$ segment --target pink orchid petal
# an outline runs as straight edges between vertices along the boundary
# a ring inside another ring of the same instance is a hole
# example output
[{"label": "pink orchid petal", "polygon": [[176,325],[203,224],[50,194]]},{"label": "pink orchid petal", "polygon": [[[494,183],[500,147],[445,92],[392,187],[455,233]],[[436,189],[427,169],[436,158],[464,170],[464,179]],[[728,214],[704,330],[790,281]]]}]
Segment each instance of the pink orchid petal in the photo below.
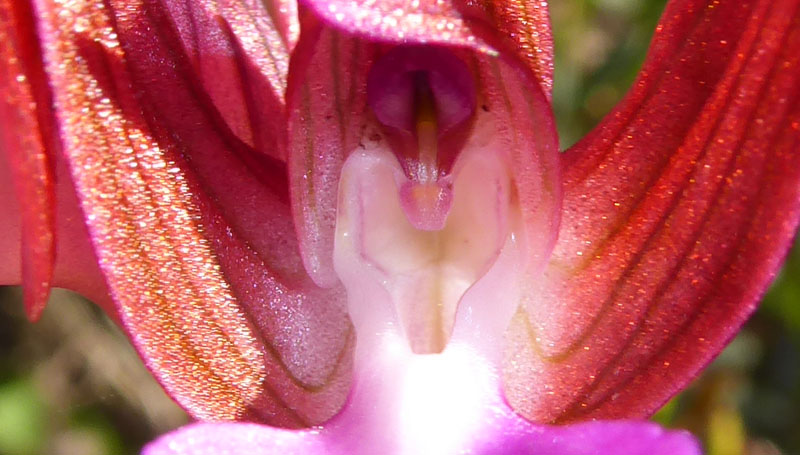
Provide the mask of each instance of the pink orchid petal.
[{"label": "pink orchid petal", "polygon": [[166,435],[147,445],[142,451],[142,455],[276,455],[288,454],[321,455],[327,453],[322,441],[317,432],[284,430],[252,423],[196,423],[182,428]]},{"label": "pink orchid petal", "polygon": [[[342,289],[320,290],[303,273],[289,214],[283,163],[257,152],[237,137],[201,81],[166,11],[137,2],[78,0],[66,8],[49,0],[35,2],[43,57],[53,90],[54,113],[59,119],[63,153],[105,277],[124,324],[154,374],[177,401],[198,418],[215,419],[247,418],[279,425],[300,426],[326,421],[340,408],[348,392],[353,335],[344,309]],[[250,65],[245,53],[236,54],[238,64]]]},{"label": "pink orchid petal", "polygon": [[37,320],[46,304],[51,284],[81,292],[102,306],[112,317],[116,317],[116,311],[111,303],[90,244],[84,223],[69,178],[60,162],[60,146],[51,110],[51,96],[42,64],[31,5],[24,2],[5,1],[0,4],[0,57],[5,63],[0,70],[0,90],[4,95],[0,108],[0,196],[0,253],[4,259],[0,269],[0,284],[23,284],[26,311],[30,319]]},{"label": "pink orchid petal", "polygon": [[[507,419],[494,417],[487,419],[487,427],[476,435],[462,453],[483,455],[700,455],[700,447],[689,433],[678,431],[666,431],[653,423],[629,421],[598,421],[563,427],[537,426],[520,422],[510,423]],[[295,454],[318,455],[358,455],[362,454],[411,455],[403,452],[387,451],[386,445],[372,446],[358,444],[364,435],[356,433],[331,434],[325,431],[300,431],[282,430],[256,424],[242,423],[200,423],[188,426],[164,436],[146,446],[141,455],[234,455],[245,454],[260,455]],[[447,452],[436,455],[451,455]]]},{"label": "pink orchid petal", "polygon": [[295,225],[306,270],[318,285],[328,287],[337,285],[338,279],[333,268],[333,244],[336,213],[338,181],[345,155],[358,147],[366,120],[366,78],[375,50],[371,43],[352,39],[319,24],[313,18],[309,18],[293,59],[291,77],[287,94],[288,124],[288,152],[289,184]]},{"label": "pink orchid petal", "polygon": [[[57,241],[55,245],[55,262],[51,264],[42,264],[52,271],[52,286],[71,290],[81,294],[100,306],[113,319],[118,321],[117,309],[112,302],[102,274],[98,266],[96,258],[68,171],[59,159],[55,172],[55,181],[54,196],[57,203],[55,207],[55,231],[53,235]],[[0,269],[0,285],[15,285],[21,283],[27,286],[22,278],[20,254],[22,250],[21,238],[22,229],[20,203],[11,185],[10,167],[5,165],[6,155],[0,152],[0,223],[0,254],[4,259]],[[44,304],[47,300],[38,302]]]},{"label": "pink orchid petal", "polygon": [[[697,441],[686,431],[665,431],[653,423],[628,421],[608,422],[597,421],[568,426],[548,426],[530,422],[512,410],[501,395],[496,368],[484,360],[480,352],[461,342],[453,342],[440,354],[422,356],[413,354],[388,329],[378,333],[369,333],[368,343],[357,346],[359,351],[377,350],[384,355],[368,357],[357,355],[357,377],[348,403],[339,415],[312,434],[304,433],[303,438],[321,440],[314,453],[339,454],[366,454],[377,453],[391,455],[428,454],[445,455],[461,453],[487,454],[618,455],[699,455],[700,451]],[[258,448],[244,446],[239,448],[244,454]]]},{"label": "pink orchid petal", "polygon": [[[476,33],[485,30],[503,40],[506,48],[513,53],[535,73],[548,100],[551,98],[553,81],[553,45],[548,6],[546,1],[526,0],[459,0],[454,4]],[[482,25],[477,28],[476,23]]]},{"label": "pink orchid petal", "polygon": [[[4,268],[11,268],[0,275],[3,281],[15,280],[15,272],[21,266],[21,280],[24,285],[24,305],[29,319],[37,320],[45,307],[52,282],[55,257],[55,216],[51,157],[58,152],[58,145],[53,134],[54,122],[48,109],[50,95],[39,55],[38,43],[35,37],[33,14],[28,5],[5,0],[0,7],[0,56],[4,63],[0,71],[0,91],[3,95],[0,105],[0,151],[5,155],[4,171],[10,171],[10,178],[3,178],[4,207],[14,207],[10,193],[12,184],[18,198],[20,211],[11,212],[21,214],[20,224],[2,230],[3,243],[10,242],[17,245],[3,245],[2,252],[18,251],[21,236],[21,253],[4,258]],[[5,222],[10,222],[13,218],[8,216]],[[12,229],[17,235],[9,234]],[[21,257],[21,264],[15,259]]]},{"label": "pink orchid petal", "polygon": [[515,55],[535,73],[548,100],[552,91],[553,54],[549,15],[546,2],[505,0],[444,2],[432,0],[386,0],[378,2],[359,0],[310,0],[305,3],[316,11],[319,16],[331,25],[354,34],[368,37],[377,41],[412,43],[418,42],[470,47],[489,50],[486,44],[495,49],[502,49]]},{"label": "pink orchid petal", "polygon": [[179,48],[185,55],[183,64],[191,67],[193,76],[233,134],[245,143],[260,152],[280,159],[284,157],[283,145],[285,130],[283,103],[290,53],[296,42],[299,29],[296,3],[287,1],[235,0],[153,0],[146,8],[154,16],[159,16],[153,24],[165,29],[169,28],[175,36],[170,36],[171,45]]},{"label": "pink orchid petal", "polygon": [[340,0],[310,0],[304,3],[312,8],[319,17],[327,23],[341,30],[377,41],[445,44],[453,46],[482,46],[462,16],[455,3],[430,0],[417,1],[411,0],[387,0],[379,2],[359,0],[354,1]]},{"label": "pink orchid petal", "polygon": [[752,311],[779,267],[797,227],[800,211],[800,0],[725,2],[677,0],[669,3],[641,74],[629,95],[591,134],[564,155],[565,200],[559,240],[543,279],[531,291],[532,299],[513,323],[506,367],[506,393],[512,405],[527,418],[542,422],[649,415],[697,374],[722,348]]},{"label": "pink orchid petal", "polygon": [[490,421],[486,432],[476,438],[476,453],[490,455],[511,455],[524,454],[547,455],[698,455],[702,453],[698,443],[692,435],[685,431],[666,430],[651,422],[633,421],[595,421],[563,426],[545,426],[528,424],[520,418],[512,423],[498,419]]},{"label": "pink orchid petal", "polygon": [[[486,454],[601,455],[695,455],[700,453],[697,441],[686,431],[666,431],[652,422],[617,421],[613,422],[596,421],[569,426],[547,426],[531,423],[514,412],[500,397],[496,376],[480,362],[480,357],[459,345],[439,356],[414,356],[400,346],[383,356],[366,359],[373,368],[359,369],[360,376],[346,407],[335,419],[314,430],[282,430],[250,423],[194,424],[162,437],[145,448],[144,455],[184,454],[188,455],[242,453],[265,454],[281,453],[398,455],[425,454],[447,455],[459,453]],[[380,344],[394,345],[393,336],[379,336],[369,339]]]}]

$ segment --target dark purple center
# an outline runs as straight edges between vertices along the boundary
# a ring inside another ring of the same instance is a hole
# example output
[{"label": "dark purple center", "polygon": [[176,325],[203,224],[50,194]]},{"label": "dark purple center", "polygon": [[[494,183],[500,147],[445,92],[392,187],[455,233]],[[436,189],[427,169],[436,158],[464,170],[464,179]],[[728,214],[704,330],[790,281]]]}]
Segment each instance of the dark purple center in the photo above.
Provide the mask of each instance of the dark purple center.
[{"label": "dark purple center", "polygon": [[422,177],[416,172],[421,166],[427,169],[432,164],[436,174],[433,180],[448,173],[464,137],[463,131],[472,117],[476,107],[476,91],[472,73],[464,62],[451,51],[445,48],[432,46],[397,46],[382,56],[373,65],[368,76],[367,87],[368,103],[379,122],[385,126],[393,148],[409,178],[416,181],[428,180],[430,176]]}]

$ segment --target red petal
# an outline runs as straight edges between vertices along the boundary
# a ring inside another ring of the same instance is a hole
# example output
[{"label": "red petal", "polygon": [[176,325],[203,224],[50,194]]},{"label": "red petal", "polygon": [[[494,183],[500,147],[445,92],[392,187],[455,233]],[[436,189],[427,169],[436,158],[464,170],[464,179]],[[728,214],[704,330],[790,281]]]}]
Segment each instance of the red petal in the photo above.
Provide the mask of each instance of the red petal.
[{"label": "red petal", "polygon": [[169,23],[176,33],[175,39],[186,54],[186,64],[190,65],[197,81],[234,134],[248,145],[266,154],[283,160],[283,148],[275,145],[283,142],[285,126],[282,110],[290,52],[295,43],[298,30],[296,4],[287,1],[235,0],[193,0],[185,1],[163,0],[150,0],[143,3],[164,14],[163,26]]},{"label": "red petal", "polygon": [[682,387],[725,345],[754,308],[777,270],[795,232],[800,210],[800,2],[796,0],[758,0],[739,2],[680,0],[669,4],[640,77],[625,100],[587,138],[566,153],[564,217],[557,246],[542,283],[531,293],[536,297],[516,319],[512,327],[513,348],[507,362],[507,395],[513,406],[530,419],[546,421],[647,416]]},{"label": "red petal", "polygon": [[308,0],[307,4],[324,20],[334,26],[356,35],[366,36],[376,41],[431,43],[487,49],[501,49],[515,55],[537,75],[544,91],[549,98],[552,86],[553,54],[548,10],[546,2],[526,0],[476,1],[459,0],[452,2],[433,0],[386,0],[378,2],[373,1],[327,0]]},{"label": "red petal", "polygon": [[[58,151],[53,131],[54,123],[49,110],[50,94],[40,60],[32,14],[28,4],[4,0],[0,5],[0,57],[4,63],[0,69],[0,91],[3,95],[0,101],[0,146],[6,158],[10,179],[3,178],[4,183],[13,183],[21,210],[21,222],[2,229],[3,244],[0,248],[3,252],[19,251],[20,233],[22,242],[21,253],[4,256],[3,270],[0,277],[6,283],[24,282],[24,302],[27,315],[32,320],[38,320],[46,304],[53,276],[55,253],[54,231],[55,223],[53,176],[51,156]],[[10,187],[3,185],[4,208],[16,205]],[[14,217],[9,214],[4,217],[3,223],[13,223]],[[21,257],[21,276],[19,270],[20,264],[13,259]]]},{"label": "red petal", "polygon": [[292,70],[287,93],[288,125],[288,162],[294,220],[306,269],[319,286],[331,287],[339,282],[333,267],[334,228],[336,219],[338,181],[346,155],[358,147],[366,120],[366,82],[367,72],[374,58],[375,49],[371,43],[352,39],[319,24],[310,16],[305,23],[303,33],[292,62]]},{"label": "red petal", "polygon": [[476,21],[502,39],[507,40],[506,46],[536,74],[548,99],[551,98],[553,74],[553,45],[548,7],[547,2],[531,0],[460,0],[456,4],[460,11],[473,27],[473,30],[477,29]]},{"label": "red petal", "polygon": [[0,284],[23,284],[25,307],[30,319],[37,320],[46,304],[51,284],[80,292],[102,306],[112,317],[116,316],[97,265],[69,178],[59,161],[60,145],[55,127],[50,90],[42,62],[32,10],[27,2],[3,1],[0,5],[0,56],[5,63],[0,70],[0,91],[4,94],[0,108],[0,159],[6,162],[0,166],[0,208],[4,214],[0,218],[0,250],[4,259],[0,271]]},{"label": "red petal", "polygon": [[[249,418],[280,425],[298,426],[325,421],[339,409],[349,391],[351,331],[342,303],[341,289],[322,291],[312,284],[302,269],[289,213],[283,164],[251,148],[228,122],[241,93],[227,102],[205,82],[191,49],[186,47],[172,11],[142,2],[78,0],[66,7],[44,0],[38,1],[41,37],[67,160],[105,277],[127,329],[154,374],[177,400],[199,419]],[[220,71],[256,66],[234,33],[235,26],[218,18],[218,47],[199,49],[204,59],[218,62]],[[245,92],[270,83],[241,76],[222,74],[219,80],[232,81],[239,77],[240,89]],[[191,8],[194,20],[209,25],[211,12]],[[273,121],[280,116],[280,102],[264,106]],[[280,138],[263,145],[280,150]],[[259,10],[247,10],[258,18]],[[229,102],[230,110],[219,108]]]}]

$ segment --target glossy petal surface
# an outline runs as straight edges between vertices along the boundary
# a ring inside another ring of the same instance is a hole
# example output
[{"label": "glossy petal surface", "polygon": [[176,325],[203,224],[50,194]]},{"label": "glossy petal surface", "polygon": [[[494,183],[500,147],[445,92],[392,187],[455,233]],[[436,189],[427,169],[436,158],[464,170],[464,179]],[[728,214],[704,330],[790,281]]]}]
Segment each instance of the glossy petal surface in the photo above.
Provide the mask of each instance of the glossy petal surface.
[{"label": "glossy petal surface", "polygon": [[546,2],[521,0],[443,2],[439,1],[395,0],[377,2],[336,0],[314,0],[307,2],[321,18],[330,24],[354,34],[368,37],[378,41],[431,43],[471,47],[491,52],[501,49],[514,54],[536,74],[542,85],[542,89],[549,98],[552,86],[552,66],[553,52],[548,9]]},{"label": "glossy petal surface", "polygon": [[401,42],[422,42],[463,46],[479,45],[480,40],[468,26],[454,3],[428,0],[415,2],[411,0],[391,0],[378,2],[337,0],[312,0],[307,3],[323,21],[345,31],[378,41]]},{"label": "glossy petal surface", "polygon": [[549,10],[547,2],[531,0],[464,0],[455,2],[460,12],[477,33],[480,30],[487,30],[500,38],[512,53],[516,54],[537,76],[546,95],[550,98],[552,90],[553,76],[553,44],[550,26]]},{"label": "glossy petal surface", "polygon": [[152,23],[162,29],[153,33],[170,40],[170,45],[184,53],[182,64],[190,67],[195,82],[234,135],[246,144],[261,153],[282,159],[285,124],[283,116],[283,98],[286,87],[290,51],[296,42],[299,27],[295,2],[286,1],[234,0],[195,0],[185,1],[163,0],[149,0],[141,3],[140,9],[158,17]]},{"label": "glossy petal surface", "polygon": [[[349,355],[353,340],[347,318],[340,305],[342,290],[320,291],[302,271],[289,215],[283,163],[257,150],[237,130],[216,89],[204,82],[202,67],[174,23],[174,11],[159,3],[74,1],[61,3],[44,0],[36,3],[44,53],[67,162],[101,266],[124,323],[152,371],[172,395],[196,417],[211,419],[244,418],[297,427],[328,419],[342,405],[348,389]],[[255,65],[221,22],[217,30],[227,47],[204,46],[208,59],[226,62],[226,67]],[[281,148],[281,138],[273,138],[261,147]],[[194,21],[207,20],[201,8],[193,8]],[[281,116],[278,108],[269,115]]]},{"label": "glossy petal surface", "polygon": [[[5,252],[3,269],[9,269],[0,273],[0,281],[17,282],[16,270],[21,267],[21,280],[24,286],[24,302],[27,315],[32,320],[38,319],[46,303],[52,281],[55,257],[55,217],[52,158],[58,151],[58,143],[54,131],[54,120],[49,110],[50,94],[40,57],[40,52],[35,34],[33,14],[29,4],[5,0],[0,5],[0,58],[4,62],[0,71],[0,153],[4,154],[5,160],[3,172],[10,172],[10,179],[3,178],[3,198],[11,199],[12,184],[19,202],[18,206],[9,200],[2,206],[22,208],[19,227],[10,225],[0,231],[4,239],[0,251]],[[13,212],[4,217],[4,223],[12,223],[15,217]],[[11,253],[21,248],[19,255]]]},{"label": "glossy petal surface", "polygon": [[532,285],[531,298],[512,323],[506,369],[506,393],[514,408],[537,422],[648,415],[689,381],[724,346],[755,307],[778,268],[794,234],[800,212],[800,4],[797,0],[726,2],[683,0],[669,3],[639,79],[623,102],[586,138],[564,155],[564,210],[558,244],[542,280]]},{"label": "glossy petal surface", "polygon": [[[603,422],[599,421],[564,427],[548,427],[525,424],[507,426],[491,425],[460,452],[481,455],[696,455],[701,453],[695,440],[686,432],[668,432],[651,423],[631,422]],[[335,435],[324,432],[292,432],[254,424],[235,423],[219,424],[196,424],[182,429],[161,438],[145,448],[143,455],[236,455],[240,454],[265,455],[293,453],[310,455],[387,454],[384,447],[339,448],[350,446],[360,435]],[[490,420],[495,424],[509,425],[507,421]]]},{"label": "glossy petal surface", "polygon": [[4,62],[0,71],[0,91],[3,95],[0,106],[0,230],[0,254],[4,258],[0,270],[0,284],[23,284],[26,312],[31,319],[36,320],[45,306],[51,285],[75,290],[90,298],[103,307],[113,319],[117,313],[111,302],[89,241],[82,214],[79,209],[69,175],[60,158],[60,142],[51,108],[51,95],[38,44],[32,6],[25,2],[0,2],[0,53]]},{"label": "glossy petal surface", "polygon": [[257,455],[294,453],[299,454],[317,455],[325,453],[325,449],[316,434],[307,431],[293,432],[251,423],[200,423],[182,428],[159,439],[144,448],[142,455],[231,455],[248,454]]}]

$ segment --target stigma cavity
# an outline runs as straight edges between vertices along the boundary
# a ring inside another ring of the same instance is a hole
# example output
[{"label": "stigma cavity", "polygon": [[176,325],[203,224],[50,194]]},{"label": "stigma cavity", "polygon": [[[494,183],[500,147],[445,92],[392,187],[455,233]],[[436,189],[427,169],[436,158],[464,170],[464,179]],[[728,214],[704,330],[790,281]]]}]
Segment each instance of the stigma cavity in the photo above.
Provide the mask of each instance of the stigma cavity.
[{"label": "stigma cavity", "polygon": [[391,50],[379,58],[370,70],[367,83],[368,103],[377,120],[383,127],[390,146],[408,179],[400,188],[401,203],[409,221],[418,230],[439,230],[443,228],[452,204],[452,167],[458,156],[475,110],[476,96],[473,77],[466,65],[453,53],[443,48],[424,46],[400,46]]},{"label": "stigma cavity", "polygon": [[[369,338],[390,333],[405,341],[413,354],[441,354],[457,330],[457,319],[472,325],[480,324],[483,338],[499,339],[508,322],[498,322],[497,336],[485,336],[495,314],[510,315],[512,311],[501,311],[499,302],[516,302],[516,298],[505,296],[505,285],[477,285],[486,275],[501,283],[511,273],[488,273],[511,241],[518,210],[513,195],[511,172],[506,161],[496,157],[507,146],[496,133],[495,117],[482,110],[475,113],[476,93],[472,74],[457,55],[442,48],[398,47],[378,59],[368,75],[368,100],[377,124],[384,132],[379,140],[366,140],[373,135],[369,131],[360,147],[348,156],[340,176],[334,255],[335,268],[348,293],[348,309],[361,346],[379,345],[380,341]],[[486,312],[491,316],[476,322],[472,316]]]}]

